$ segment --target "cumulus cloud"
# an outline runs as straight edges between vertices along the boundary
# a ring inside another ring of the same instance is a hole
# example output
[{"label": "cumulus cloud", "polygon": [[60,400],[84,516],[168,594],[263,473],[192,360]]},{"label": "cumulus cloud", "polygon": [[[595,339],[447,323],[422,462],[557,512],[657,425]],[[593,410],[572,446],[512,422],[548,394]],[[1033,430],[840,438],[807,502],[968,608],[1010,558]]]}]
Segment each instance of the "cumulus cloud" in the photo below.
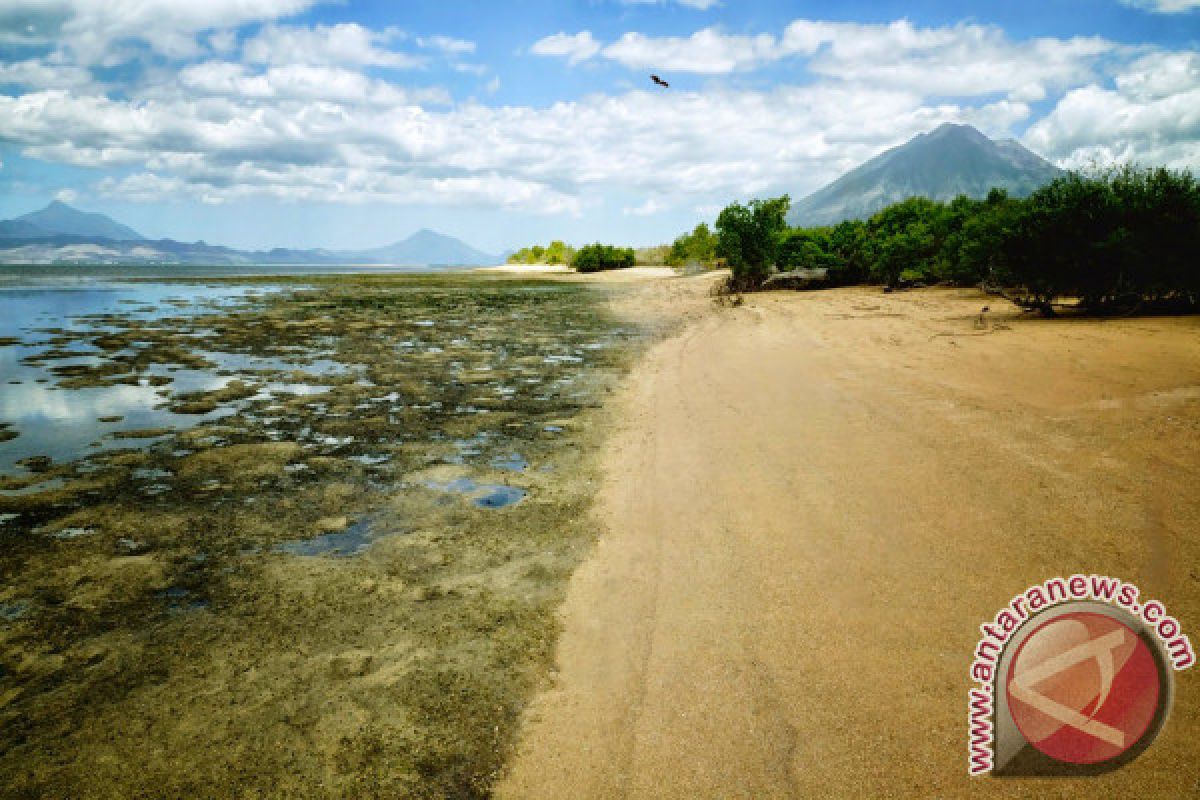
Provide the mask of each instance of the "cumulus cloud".
[{"label": "cumulus cloud", "polygon": [[1149,54],[1132,62],[1115,76],[1113,89],[1094,84],[1068,91],[1050,113],[1030,127],[1025,137],[1026,143],[1052,157],[1062,166],[1075,167],[1131,161],[1193,169],[1200,166],[1200,54],[1194,52],[1164,53]]},{"label": "cumulus cloud", "polygon": [[717,28],[707,28],[685,38],[675,37],[653,37],[634,32],[626,33],[617,41],[603,49],[604,56],[632,68],[654,68],[684,72],[719,74],[758,66],[782,56],[778,41],[770,33],[752,36],[723,34]]},{"label": "cumulus cloud", "polygon": [[1014,43],[996,26],[962,24],[939,28],[919,28],[904,20],[882,25],[818,22],[797,19],[786,28],[780,44],[783,51],[810,56],[808,70],[838,80],[908,88],[940,96],[966,96],[1005,92],[1021,100],[1040,100],[1050,91],[1094,78],[1099,58],[1118,50],[1117,45],[1099,37],[1040,38]]},{"label": "cumulus cloud", "polygon": [[127,46],[133,41],[169,58],[185,58],[197,55],[202,50],[195,36],[204,31],[235,28],[249,23],[274,20],[301,12],[312,6],[317,0],[205,0],[201,2],[180,2],[176,0],[6,0],[0,11],[0,41],[29,45],[53,45],[71,54],[76,63],[84,65],[114,65],[128,60],[134,52]]},{"label": "cumulus cloud", "polygon": [[965,24],[935,28],[919,28],[905,19],[886,24],[864,24],[797,19],[788,25],[780,35],[764,33],[754,35],[726,33],[717,27],[705,28],[685,37],[648,35],[629,31],[607,46],[595,41],[587,31],[573,36],[561,33],[538,42],[531,51],[540,55],[567,56],[573,63],[599,55],[630,68],[717,75],[757,69],[785,59],[804,59],[808,71],[832,80],[888,86],[942,96],[978,96],[1002,91],[1018,101],[1041,101],[1050,90],[1084,82],[1095,76],[1098,59],[1119,49],[1115,44],[1099,37],[1043,38],[1014,43],[996,26]]},{"label": "cumulus cloud", "polygon": [[92,82],[91,73],[87,70],[75,66],[51,63],[44,59],[31,59],[27,60],[0,64],[0,86],[20,86],[37,89],[62,88],[78,88],[86,86]]},{"label": "cumulus cloud", "polygon": [[244,64],[227,62],[205,62],[185,67],[179,74],[179,83],[196,95],[219,96],[265,100],[321,100],[359,105],[389,106],[417,103],[450,103],[449,95],[442,89],[409,90],[380,80],[371,79],[359,72],[338,67],[291,64],[255,72]]},{"label": "cumulus cloud", "polygon": [[538,41],[531,46],[530,51],[536,55],[566,57],[571,65],[592,58],[600,49],[600,44],[595,40],[590,32],[586,30],[572,35],[562,32],[548,36]]},{"label": "cumulus cloud", "polygon": [[193,199],[206,204],[217,205],[241,199],[267,198],[290,202],[301,201],[357,203],[378,202],[431,205],[473,205],[526,211],[533,209],[548,213],[580,213],[580,200],[538,183],[500,175],[433,177],[416,174],[396,174],[370,169],[342,169],[319,166],[294,166],[283,172],[263,169],[239,169],[237,183],[230,183],[224,175],[188,178],[145,171],[122,178],[107,177],[96,186],[104,194],[135,202],[159,202],[164,197]]},{"label": "cumulus cloud", "polygon": [[215,52],[224,54],[230,53],[236,49],[237,45],[237,34],[235,30],[230,29],[213,32],[208,38],[208,46]]},{"label": "cumulus cloud", "polygon": [[350,65],[398,68],[411,68],[423,64],[422,59],[409,54],[388,49],[387,45],[403,37],[399,31],[391,28],[378,31],[353,23],[341,23],[336,25],[298,26],[268,26],[243,44],[243,56],[248,62],[268,64]]},{"label": "cumulus cloud", "polygon": [[251,196],[354,202],[370,199],[437,204],[482,203],[548,213],[577,212],[606,188],[660,198],[691,197],[690,206],[711,197],[745,196],[772,188],[811,189],[868,156],[945,121],[966,121],[1001,132],[1029,113],[1025,105],[1004,101],[975,108],[953,104],[926,105],[920,96],[906,92],[823,86],[783,87],[769,92],[723,91],[598,95],[545,108],[493,107],[473,103],[437,111],[412,103],[370,102],[371,92],[401,91],[395,87],[363,86],[360,74],[329,68],[290,67],[254,72],[239,64],[211,61],[182,71],[179,90],[122,100],[50,90],[0,98],[0,136],[20,145],[27,156],[87,166],[133,166],[133,176],[103,182],[100,190],[136,200],[187,195],[210,203]]},{"label": "cumulus cloud", "polygon": [[[196,48],[185,64],[147,65],[142,79],[110,89],[92,80],[91,65],[63,47],[0,64],[0,84],[20,89],[0,96],[0,138],[30,158],[110,170],[92,189],[140,203],[179,197],[213,204],[258,197],[298,201],[474,205],[546,213],[581,214],[606,195],[637,198],[623,211],[633,217],[684,208],[710,208],[734,198],[784,190],[800,196],[890,146],[947,121],[972,123],[991,135],[1005,135],[1030,120],[1031,104],[1050,97],[1055,109],[1028,129],[1026,144],[1068,165],[1095,158],[1135,157],[1181,165],[1200,165],[1200,54],[1124,48],[1098,38],[1011,40],[997,27],[967,24],[925,29],[905,21],[876,25],[797,20],[775,34],[730,34],[712,26],[678,38],[629,33],[606,45],[586,31],[546,36],[529,51],[578,63],[597,57],[632,67],[732,75],[790,58],[804,63],[806,81],[765,90],[736,88],[715,81],[697,91],[598,93],[544,107],[452,103],[445,89],[411,85],[414,66],[481,72],[459,58],[474,51],[474,43],[442,36],[409,37],[397,29],[376,30],[353,23],[311,26],[282,24],[268,15],[257,28],[242,28],[233,21],[197,17],[172,23]],[[218,5],[283,14],[308,0],[213,1]],[[43,6],[67,9],[54,24],[60,32],[82,5],[48,0]],[[20,30],[41,37],[41,23]]]}]

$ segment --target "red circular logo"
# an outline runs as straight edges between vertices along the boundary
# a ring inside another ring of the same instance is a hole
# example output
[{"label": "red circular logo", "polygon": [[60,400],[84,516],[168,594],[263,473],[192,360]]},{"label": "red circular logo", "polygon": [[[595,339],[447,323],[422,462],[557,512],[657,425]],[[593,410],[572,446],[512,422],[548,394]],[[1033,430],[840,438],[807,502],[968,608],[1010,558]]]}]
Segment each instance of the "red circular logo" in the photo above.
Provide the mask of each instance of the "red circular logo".
[{"label": "red circular logo", "polygon": [[1042,753],[1063,763],[1094,764],[1116,758],[1137,744],[1147,732],[1156,715],[1162,687],[1155,657],[1141,637],[1124,623],[1103,614],[1082,611],[1063,614],[1039,626],[1020,645],[1009,669],[1006,689],[1009,707],[1015,724],[1025,739]]}]

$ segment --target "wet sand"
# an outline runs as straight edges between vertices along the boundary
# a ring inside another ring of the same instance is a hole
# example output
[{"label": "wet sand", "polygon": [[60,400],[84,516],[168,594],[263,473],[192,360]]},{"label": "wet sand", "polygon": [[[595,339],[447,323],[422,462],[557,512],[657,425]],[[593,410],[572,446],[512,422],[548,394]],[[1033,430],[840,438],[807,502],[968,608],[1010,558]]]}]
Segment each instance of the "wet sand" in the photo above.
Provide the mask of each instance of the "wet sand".
[{"label": "wet sand", "polygon": [[[621,301],[628,314],[687,320],[679,332],[654,347],[627,380],[613,407],[621,427],[605,446],[603,482],[595,513],[604,533],[568,588],[554,684],[527,711],[521,744],[498,794],[505,798],[718,797],[1180,797],[1200,794],[1200,681],[1195,670],[1177,674],[1175,705],[1160,739],[1132,765],[1097,779],[1072,781],[969,779],[966,774],[967,671],[980,626],[1016,593],[1051,576],[1093,572],[1121,577],[1164,601],[1196,642],[1200,633],[1200,318],[1034,319],[970,290],[933,290],[887,295],[871,288],[752,296],[739,308],[716,308],[706,294],[710,277],[667,281],[629,291]],[[983,328],[976,321],[983,304],[993,307]]]}]

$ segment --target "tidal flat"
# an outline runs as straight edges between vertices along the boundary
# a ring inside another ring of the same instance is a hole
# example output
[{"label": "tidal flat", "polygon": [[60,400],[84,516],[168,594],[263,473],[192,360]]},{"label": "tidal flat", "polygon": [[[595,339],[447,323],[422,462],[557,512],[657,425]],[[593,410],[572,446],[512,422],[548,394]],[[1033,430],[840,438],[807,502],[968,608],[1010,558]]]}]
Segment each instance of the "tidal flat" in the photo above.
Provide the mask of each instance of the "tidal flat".
[{"label": "tidal flat", "polygon": [[[0,784],[10,797],[467,797],[487,795],[513,745],[522,709],[549,672],[564,582],[596,536],[588,512],[596,481],[595,447],[604,430],[602,400],[646,338],[646,331],[612,314],[603,287],[477,276],[350,276],[148,284],[129,298],[0,331],[7,399],[0,393]],[[61,406],[58,417],[16,418],[16,411]]]}]

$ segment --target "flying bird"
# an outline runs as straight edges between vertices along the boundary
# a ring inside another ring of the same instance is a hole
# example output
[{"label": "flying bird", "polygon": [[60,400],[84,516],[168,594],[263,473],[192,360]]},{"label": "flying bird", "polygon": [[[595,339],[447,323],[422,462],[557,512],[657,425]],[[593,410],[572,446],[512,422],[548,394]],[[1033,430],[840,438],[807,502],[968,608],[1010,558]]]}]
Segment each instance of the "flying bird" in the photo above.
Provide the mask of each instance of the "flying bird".
[{"label": "flying bird", "polygon": [[665,81],[658,76],[652,74],[650,77],[655,84],[665,88],[669,88],[669,83]]}]

